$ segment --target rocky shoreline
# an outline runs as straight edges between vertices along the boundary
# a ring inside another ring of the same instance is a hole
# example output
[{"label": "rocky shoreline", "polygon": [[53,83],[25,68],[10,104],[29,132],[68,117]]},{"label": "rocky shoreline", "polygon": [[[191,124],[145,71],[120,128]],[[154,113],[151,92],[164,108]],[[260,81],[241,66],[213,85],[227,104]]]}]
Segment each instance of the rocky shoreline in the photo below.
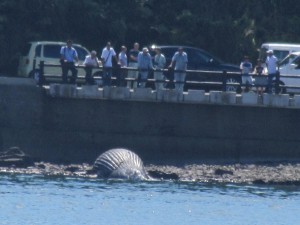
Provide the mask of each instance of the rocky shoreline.
[{"label": "rocky shoreline", "polygon": [[[300,185],[300,164],[291,164],[287,163],[285,164],[280,164],[272,165],[268,164],[264,165],[246,164],[218,165],[196,164],[190,164],[181,166],[165,165],[145,165],[146,170],[153,178],[160,180],[170,180],[186,182],[213,183],[224,183],[247,184],[259,184],[282,185]],[[42,162],[36,162],[32,165],[24,168],[14,166],[6,167],[0,167],[0,175],[9,173],[20,174],[32,174],[48,176],[65,176],[91,178],[97,178],[97,176],[92,169],[92,165],[86,164],[80,164],[60,165]]]},{"label": "rocky shoreline", "polygon": [[[150,176],[157,180],[170,180],[186,182],[213,183],[226,183],[249,184],[295,185],[300,186],[300,163],[283,163],[281,164],[236,164],[224,165],[202,164],[188,164],[179,166],[175,165],[145,165],[146,170]],[[61,165],[45,162],[37,162],[29,156],[16,147],[14,147],[4,152],[0,152],[0,175],[5,173],[24,174],[34,174],[48,176],[65,176],[91,178],[98,178],[94,170],[93,172],[93,165],[87,164],[79,164]]]}]

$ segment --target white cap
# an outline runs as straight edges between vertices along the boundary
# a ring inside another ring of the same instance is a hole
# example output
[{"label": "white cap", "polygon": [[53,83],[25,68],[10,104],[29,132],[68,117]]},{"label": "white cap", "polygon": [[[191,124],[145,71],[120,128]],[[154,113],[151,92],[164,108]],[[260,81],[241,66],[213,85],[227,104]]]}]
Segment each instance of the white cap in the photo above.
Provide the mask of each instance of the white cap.
[{"label": "white cap", "polygon": [[267,53],[269,54],[273,54],[273,50],[268,50]]}]

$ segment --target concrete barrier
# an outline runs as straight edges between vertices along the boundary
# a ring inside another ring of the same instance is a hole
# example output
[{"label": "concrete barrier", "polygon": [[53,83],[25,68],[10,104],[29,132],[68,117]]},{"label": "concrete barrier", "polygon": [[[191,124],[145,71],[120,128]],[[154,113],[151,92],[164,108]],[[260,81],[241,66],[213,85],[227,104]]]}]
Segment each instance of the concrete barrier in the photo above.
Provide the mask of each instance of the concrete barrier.
[{"label": "concrete barrier", "polygon": [[289,95],[287,94],[281,94],[277,95],[264,93],[263,96],[263,105],[267,106],[280,107],[288,107],[289,105],[290,100],[289,99]]},{"label": "concrete barrier", "polygon": [[77,96],[77,86],[72,84],[50,84],[49,92],[52,97],[72,98],[76,98]]},{"label": "concrete barrier", "polygon": [[87,98],[96,99],[103,98],[103,92],[102,88],[100,91],[97,85],[83,85],[82,87],[77,89],[77,94],[78,98]]},{"label": "concrete barrier", "polygon": [[209,94],[209,102],[215,104],[222,104],[222,91],[210,91]]},{"label": "concrete barrier", "polygon": [[183,100],[184,102],[191,103],[202,103],[207,102],[206,96],[205,95],[205,91],[203,90],[188,90],[188,93],[184,95]]},{"label": "concrete barrier", "polygon": [[294,107],[299,108],[300,108],[300,95],[294,95]]},{"label": "concrete barrier", "polygon": [[156,99],[157,101],[170,102],[182,102],[183,100],[183,93],[175,90],[164,89],[166,90],[158,90],[156,93]]},{"label": "concrete barrier", "polygon": [[242,93],[241,96],[241,104],[246,105],[257,105],[258,103],[258,94],[257,94],[253,92],[249,92],[245,93]]},{"label": "concrete barrier", "polygon": [[23,77],[25,78],[9,77],[0,77],[0,83],[1,85],[5,85],[22,86],[36,86],[37,83],[36,82],[34,79],[27,78]]},{"label": "concrete barrier", "polygon": [[133,100],[150,101],[155,101],[156,99],[156,93],[151,90],[153,89],[149,88],[134,88],[133,92],[130,93],[130,99]]},{"label": "concrete barrier", "polygon": [[222,100],[223,104],[236,104],[236,92],[222,92]]},{"label": "concrete barrier", "polygon": [[[60,85],[52,85],[52,92],[60,98],[49,98],[45,93],[44,89],[35,85],[13,85],[1,84],[0,78],[0,149],[7,149],[13,146],[18,146],[28,154],[41,160],[72,163],[93,162],[98,155],[111,148],[120,147],[132,149],[146,162],[169,162],[180,163],[200,161],[208,163],[281,162],[300,162],[300,137],[296,131],[300,128],[299,116],[300,112],[300,97],[295,95],[295,107],[282,108],[268,107],[257,107],[245,105],[213,104],[181,104],[177,103],[169,104],[150,101],[131,101],[98,99],[94,100],[79,98],[62,98],[60,94],[63,89]],[[107,88],[107,94],[116,94],[116,88]],[[122,93],[117,96],[126,96],[129,90],[119,89]],[[217,100],[222,99],[222,93],[218,92]],[[75,88],[63,86],[70,89]]]},{"label": "concrete barrier", "polygon": [[109,99],[122,100],[131,98],[130,97],[130,89],[126,87],[109,87],[107,86],[103,88],[103,97]]}]

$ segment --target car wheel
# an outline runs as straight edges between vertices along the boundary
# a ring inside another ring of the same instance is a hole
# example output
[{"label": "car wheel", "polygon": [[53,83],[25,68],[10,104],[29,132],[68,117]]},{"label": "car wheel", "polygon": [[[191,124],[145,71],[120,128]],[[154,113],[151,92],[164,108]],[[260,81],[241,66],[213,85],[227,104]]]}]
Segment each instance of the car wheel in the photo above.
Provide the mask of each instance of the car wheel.
[{"label": "car wheel", "polygon": [[230,85],[226,85],[226,91],[229,92],[236,92],[238,91],[240,86],[232,85],[229,84],[234,83],[241,83],[236,80],[238,79],[233,78],[229,78],[225,81],[227,82],[225,83]]}]

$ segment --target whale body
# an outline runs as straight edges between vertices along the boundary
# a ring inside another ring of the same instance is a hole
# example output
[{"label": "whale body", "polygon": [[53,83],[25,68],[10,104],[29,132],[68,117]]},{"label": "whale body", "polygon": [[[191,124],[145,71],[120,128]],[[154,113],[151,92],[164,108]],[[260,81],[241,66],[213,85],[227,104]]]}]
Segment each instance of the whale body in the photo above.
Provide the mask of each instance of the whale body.
[{"label": "whale body", "polygon": [[127,149],[119,148],[115,148],[117,149],[112,149],[105,152],[100,155],[96,160],[93,167],[97,174],[101,178],[117,178],[133,180],[145,180],[150,178],[145,169],[142,161],[138,155],[131,151]]}]

